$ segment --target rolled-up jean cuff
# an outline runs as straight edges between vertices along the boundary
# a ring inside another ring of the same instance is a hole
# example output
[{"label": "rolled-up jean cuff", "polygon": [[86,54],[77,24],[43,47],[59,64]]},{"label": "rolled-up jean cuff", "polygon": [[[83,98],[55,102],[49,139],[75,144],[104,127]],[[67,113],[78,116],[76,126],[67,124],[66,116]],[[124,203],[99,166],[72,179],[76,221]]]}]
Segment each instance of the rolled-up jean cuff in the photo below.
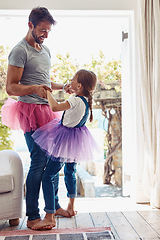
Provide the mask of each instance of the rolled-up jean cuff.
[{"label": "rolled-up jean cuff", "polygon": [[57,204],[56,208],[55,206],[56,210],[57,210],[62,207],[58,204]]},{"label": "rolled-up jean cuff", "polygon": [[55,210],[49,210],[45,208],[44,207],[44,211],[47,213],[53,214],[57,211]]},{"label": "rolled-up jean cuff", "polygon": [[67,192],[67,197],[70,198],[76,198],[77,194],[68,194]]},{"label": "rolled-up jean cuff", "polygon": [[28,220],[31,221],[38,219],[40,219],[40,214],[39,216],[33,217],[28,217]]}]

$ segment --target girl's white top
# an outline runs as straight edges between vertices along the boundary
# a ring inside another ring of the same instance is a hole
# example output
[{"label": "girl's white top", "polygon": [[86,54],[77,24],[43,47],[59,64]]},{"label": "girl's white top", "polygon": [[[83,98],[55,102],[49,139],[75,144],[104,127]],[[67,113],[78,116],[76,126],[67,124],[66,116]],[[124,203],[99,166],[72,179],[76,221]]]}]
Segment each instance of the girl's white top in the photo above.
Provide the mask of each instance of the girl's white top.
[{"label": "girl's white top", "polygon": [[[84,115],[85,114],[86,106],[82,99],[79,97],[74,96],[70,96],[68,100],[66,101],[68,101],[70,105],[70,109],[66,110],[63,117],[63,124],[64,126],[73,128],[74,127],[80,122]],[[84,97],[87,101],[88,101],[88,98]]]}]

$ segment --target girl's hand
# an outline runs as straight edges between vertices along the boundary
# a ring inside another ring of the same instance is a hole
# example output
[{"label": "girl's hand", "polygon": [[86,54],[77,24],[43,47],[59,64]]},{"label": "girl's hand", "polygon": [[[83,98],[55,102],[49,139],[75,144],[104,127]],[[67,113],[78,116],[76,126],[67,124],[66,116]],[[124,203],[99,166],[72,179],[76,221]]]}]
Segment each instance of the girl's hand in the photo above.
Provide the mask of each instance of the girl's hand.
[{"label": "girl's hand", "polygon": [[41,86],[46,90],[52,92],[52,89],[49,87],[45,85],[39,85]]},{"label": "girl's hand", "polygon": [[71,94],[75,92],[73,91],[75,90],[71,89],[71,84],[65,84],[63,90],[64,88],[65,92]]},{"label": "girl's hand", "polygon": [[36,87],[36,94],[43,98],[47,98],[47,91],[52,92],[52,91],[48,86],[44,85],[38,85],[34,86]]}]

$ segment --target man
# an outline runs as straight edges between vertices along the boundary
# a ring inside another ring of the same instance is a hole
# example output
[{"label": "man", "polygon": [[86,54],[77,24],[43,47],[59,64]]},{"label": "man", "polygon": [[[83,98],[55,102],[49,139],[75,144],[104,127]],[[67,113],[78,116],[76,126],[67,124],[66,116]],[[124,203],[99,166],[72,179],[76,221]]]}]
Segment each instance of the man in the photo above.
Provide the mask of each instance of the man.
[{"label": "man", "polygon": [[[45,38],[47,38],[52,26],[56,24],[54,19],[46,8],[39,7],[33,9],[30,14],[28,23],[29,29],[27,34],[12,50],[8,59],[8,70],[7,75],[6,90],[9,95],[19,96],[17,101],[11,102],[9,114],[13,112],[14,116],[10,115],[8,119],[10,122],[14,121],[13,125],[17,123],[17,118],[21,129],[24,131],[25,138],[30,153],[31,163],[26,182],[26,215],[28,216],[27,227],[32,228],[34,224],[40,221],[40,217],[38,205],[39,193],[42,175],[47,162],[47,159],[44,152],[35,144],[31,136],[35,130],[58,116],[50,110],[47,99],[46,90],[56,90],[65,88],[67,91],[67,87],[62,84],[51,83],[49,73],[51,65],[50,58],[50,53],[47,47],[43,45]],[[57,196],[58,190],[58,183],[59,177],[58,174],[55,182],[56,196],[56,214],[69,217],[69,213],[60,207]],[[5,109],[2,108],[2,121],[5,125],[5,120],[3,120]]]}]

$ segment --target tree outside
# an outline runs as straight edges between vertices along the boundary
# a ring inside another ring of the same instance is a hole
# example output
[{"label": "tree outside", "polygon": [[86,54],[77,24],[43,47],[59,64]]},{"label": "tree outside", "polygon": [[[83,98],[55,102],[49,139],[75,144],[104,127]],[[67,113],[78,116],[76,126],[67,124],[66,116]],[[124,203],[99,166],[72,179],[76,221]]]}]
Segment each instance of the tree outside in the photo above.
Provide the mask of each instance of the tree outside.
[{"label": "tree outside", "polygon": [[[109,92],[113,91],[121,94],[121,60],[113,60],[107,63],[104,55],[102,51],[100,51],[98,57],[92,56],[91,62],[86,63],[81,66],[76,59],[72,59],[69,53],[65,54],[66,55],[57,54],[56,62],[51,68],[51,80],[55,82],[61,83],[65,83],[72,79],[77,70],[81,69],[81,68],[93,71],[97,76],[98,82],[96,91],[97,93],[104,90]],[[9,48],[5,48],[2,46],[0,46],[0,97],[1,107],[3,104],[5,99],[8,97],[5,91],[5,85],[7,70],[7,59],[9,51]],[[10,129],[0,123],[0,150],[5,149],[11,149],[13,144],[10,140]],[[107,161],[107,165],[110,161],[110,168],[109,173],[112,169],[112,155],[113,157],[112,149],[108,146],[110,146],[110,140],[107,136],[111,137],[107,131],[106,134],[106,140],[104,144],[104,148],[107,155],[111,154],[111,160],[106,157]],[[110,112],[113,107],[106,107],[102,102],[99,106],[102,110],[103,115],[109,120],[106,113]],[[94,121],[93,124],[88,123],[91,128],[97,125]],[[120,137],[121,139],[121,132]],[[116,112],[116,107],[115,110]]]},{"label": "tree outside", "polygon": [[[2,46],[0,46],[0,111],[2,106],[4,102],[4,101],[7,97],[7,95],[5,91],[5,84],[7,72],[7,57],[9,50],[9,48],[5,48]],[[10,138],[11,135],[10,128],[9,128],[1,123],[1,115],[0,118],[0,150],[12,149],[13,145],[13,143]]]},{"label": "tree outside", "polygon": [[10,50],[9,47],[5,48],[4,46],[0,46],[0,101],[4,100],[7,96],[6,92],[5,91],[5,85],[7,73],[7,58]]},{"label": "tree outside", "polygon": [[52,81],[60,82],[61,83],[65,83],[73,77],[77,70],[81,69],[81,68],[93,71],[97,76],[98,82],[102,87],[102,88],[110,90],[114,82],[115,86],[116,87],[114,87],[117,92],[121,92],[121,60],[113,60],[107,63],[105,59],[105,57],[102,51],[100,51],[98,57],[96,57],[92,56],[92,58],[91,62],[81,65],[75,60],[77,59],[72,59],[68,52],[65,56],[60,55],[62,54],[57,54],[57,63],[52,66],[51,71],[51,77]]}]

